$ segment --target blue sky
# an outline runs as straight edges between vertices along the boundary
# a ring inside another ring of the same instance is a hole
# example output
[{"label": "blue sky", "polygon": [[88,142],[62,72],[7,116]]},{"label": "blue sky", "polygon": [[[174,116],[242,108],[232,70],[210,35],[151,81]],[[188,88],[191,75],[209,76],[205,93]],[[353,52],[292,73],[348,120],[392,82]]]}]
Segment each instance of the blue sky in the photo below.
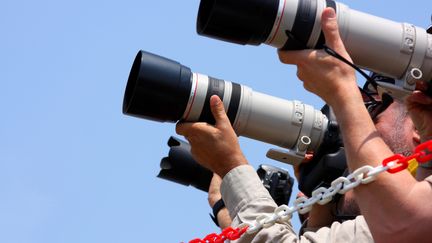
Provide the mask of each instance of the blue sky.
[{"label": "blue sky", "polygon": [[[148,242],[174,242],[187,241],[218,230],[207,215],[211,211],[207,203],[207,195],[201,191],[156,178],[161,158],[168,154],[167,139],[175,133],[173,123],[160,123],[124,116],[121,111],[124,90],[131,65],[137,51],[141,49],[176,60],[198,72],[244,84],[258,91],[291,100],[301,100],[318,108],[323,104],[320,99],[305,91],[295,75],[296,68],[279,63],[275,49],[267,46],[241,46],[198,36],[194,30],[199,1],[151,1],[147,0],[103,1],[3,0],[0,5],[0,109],[2,113],[0,123],[0,243]],[[429,26],[432,3],[428,0],[402,1],[342,0],[352,8],[401,22],[408,22],[424,27]],[[241,146],[250,162],[255,166],[266,163],[291,169],[290,166],[269,160],[264,155],[271,145],[241,137]],[[295,220],[294,227],[299,227]]]}]

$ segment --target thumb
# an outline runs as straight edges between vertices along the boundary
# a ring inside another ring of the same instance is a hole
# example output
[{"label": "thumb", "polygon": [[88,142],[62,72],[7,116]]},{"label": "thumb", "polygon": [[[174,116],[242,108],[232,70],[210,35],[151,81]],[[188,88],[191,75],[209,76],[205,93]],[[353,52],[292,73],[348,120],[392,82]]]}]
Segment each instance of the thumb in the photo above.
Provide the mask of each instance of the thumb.
[{"label": "thumb", "polygon": [[224,108],[223,103],[220,98],[216,95],[212,95],[210,99],[210,103],[211,111],[216,122],[216,125],[226,123],[230,123],[230,122],[227,116]]},{"label": "thumb", "polygon": [[321,23],[327,46],[331,48],[340,54],[346,51],[340,36],[337,20],[336,14],[333,8],[328,7],[322,12]]}]

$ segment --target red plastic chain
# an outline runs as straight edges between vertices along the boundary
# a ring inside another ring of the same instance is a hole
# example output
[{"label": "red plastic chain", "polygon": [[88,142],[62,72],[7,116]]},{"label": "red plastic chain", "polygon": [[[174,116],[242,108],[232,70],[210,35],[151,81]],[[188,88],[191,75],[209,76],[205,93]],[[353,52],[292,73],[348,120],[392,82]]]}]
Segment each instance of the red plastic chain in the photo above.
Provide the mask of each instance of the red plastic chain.
[{"label": "red plastic chain", "polygon": [[425,163],[432,160],[432,140],[423,143],[417,146],[414,151],[414,154],[410,156],[406,157],[400,154],[396,154],[384,160],[383,160],[382,164],[383,166],[387,166],[390,162],[395,162],[396,164],[387,170],[390,173],[396,173],[403,170],[407,168],[409,163],[411,160],[415,160],[419,163]]},{"label": "red plastic chain", "polygon": [[382,163],[383,166],[387,166],[389,162],[394,162],[397,164],[387,170],[390,173],[395,173],[403,170],[407,168],[408,167],[408,163],[406,159],[407,158],[400,154],[394,154],[394,155],[390,157],[383,160]]},{"label": "red plastic chain", "polygon": [[197,238],[190,241],[188,242],[191,243],[222,243],[226,241],[224,240],[235,240],[240,238],[246,231],[248,227],[241,228],[237,228],[227,227],[219,234],[213,233],[208,235],[202,239]]},{"label": "red plastic chain", "polygon": [[[426,141],[428,142],[423,143],[416,147],[415,152],[416,153],[421,153],[421,155],[416,158],[419,163],[424,163],[432,160],[432,140]],[[425,152],[425,150],[427,151],[429,152]]]}]

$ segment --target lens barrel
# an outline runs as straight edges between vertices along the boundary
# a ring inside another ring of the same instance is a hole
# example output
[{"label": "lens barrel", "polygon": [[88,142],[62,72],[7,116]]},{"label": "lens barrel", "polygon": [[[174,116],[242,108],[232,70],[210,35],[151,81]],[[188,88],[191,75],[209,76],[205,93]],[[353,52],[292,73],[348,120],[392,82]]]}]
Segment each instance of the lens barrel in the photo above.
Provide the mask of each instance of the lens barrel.
[{"label": "lens barrel", "polygon": [[132,66],[126,88],[123,103],[123,113],[129,115],[147,119],[165,122],[177,122],[182,116],[187,104],[192,83],[191,82],[192,73],[190,68],[186,67],[175,61],[150,53],[141,50],[137,54]]},{"label": "lens barrel", "polygon": [[412,70],[417,69],[421,71],[423,80],[432,86],[432,33],[432,29],[427,30],[407,23],[400,23],[351,9],[347,5],[331,0],[201,0],[197,20],[197,32],[201,35],[234,43],[256,45],[264,43],[280,49],[289,50],[322,48],[325,40],[321,27],[321,13],[327,7],[332,7],[337,13],[337,19],[339,26],[339,32],[346,49],[357,66],[405,82],[402,88],[409,91],[414,90],[417,77],[412,75]]},{"label": "lens barrel", "polygon": [[240,44],[245,44],[258,45],[265,41],[270,33],[278,10],[279,0],[271,0],[267,1],[259,0],[202,0],[199,7],[199,14],[197,20],[197,32],[202,35]]},{"label": "lens barrel", "polygon": [[221,98],[228,118],[238,136],[243,136],[297,151],[303,148],[302,137],[308,137],[311,141],[307,148],[314,151],[320,146],[328,125],[328,118],[313,107],[298,101],[291,101],[254,91],[250,87],[232,82],[193,72],[188,68],[179,63],[144,51],[139,51],[135,59],[129,77],[126,88],[123,105],[123,113],[129,115],[162,122],[175,122],[179,120],[194,122],[200,121],[214,124],[214,119],[210,107],[210,97],[215,94]]}]

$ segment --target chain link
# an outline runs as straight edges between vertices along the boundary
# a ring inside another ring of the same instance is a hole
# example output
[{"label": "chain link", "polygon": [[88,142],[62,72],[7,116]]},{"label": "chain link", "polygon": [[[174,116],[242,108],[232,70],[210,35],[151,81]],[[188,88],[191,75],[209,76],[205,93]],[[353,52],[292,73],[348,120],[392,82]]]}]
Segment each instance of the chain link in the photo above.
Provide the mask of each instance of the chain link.
[{"label": "chain link", "polygon": [[264,214],[257,217],[254,223],[242,223],[235,229],[229,227],[223,231],[220,235],[212,234],[206,236],[203,240],[197,239],[190,241],[190,243],[224,242],[226,239],[235,240],[228,237],[226,231],[239,238],[243,233],[250,234],[256,233],[263,228],[267,228],[278,222],[282,223],[287,222],[291,219],[293,213],[297,211],[301,214],[309,212],[315,203],[323,205],[331,201],[334,195],[338,193],[343,194],[361,184],[367,184],[375,180],[378,175],[386,171],[390,173],[396,173],[407,168],[409,163],[415,161],[419,163],[424,163],[432,160],[432,139],[416,147],[413,155],[406,157],[400,154],[396,154],[383,160],[381,165],[376,167],[368,166],[364,166],[357,169],[346,177],[340,177],[334,180],[329,188],[321,187],[313,191],[310,198],[304,197],[300,197],[295,200],[292,208],[286,205],[282,205],[276,208],[273,214]]},{"label": "chain link", "polygon": [[240,238],[246,231],[247,230],[247,226],[243,227],[239,227],[235,228],[229,227],[225,228],[220,234],[213,233],[208,235],[202,239],[197,238],[190,241],[188,242],[191,243],[222,243],[226,241],[227,240],[236,240]]}]

